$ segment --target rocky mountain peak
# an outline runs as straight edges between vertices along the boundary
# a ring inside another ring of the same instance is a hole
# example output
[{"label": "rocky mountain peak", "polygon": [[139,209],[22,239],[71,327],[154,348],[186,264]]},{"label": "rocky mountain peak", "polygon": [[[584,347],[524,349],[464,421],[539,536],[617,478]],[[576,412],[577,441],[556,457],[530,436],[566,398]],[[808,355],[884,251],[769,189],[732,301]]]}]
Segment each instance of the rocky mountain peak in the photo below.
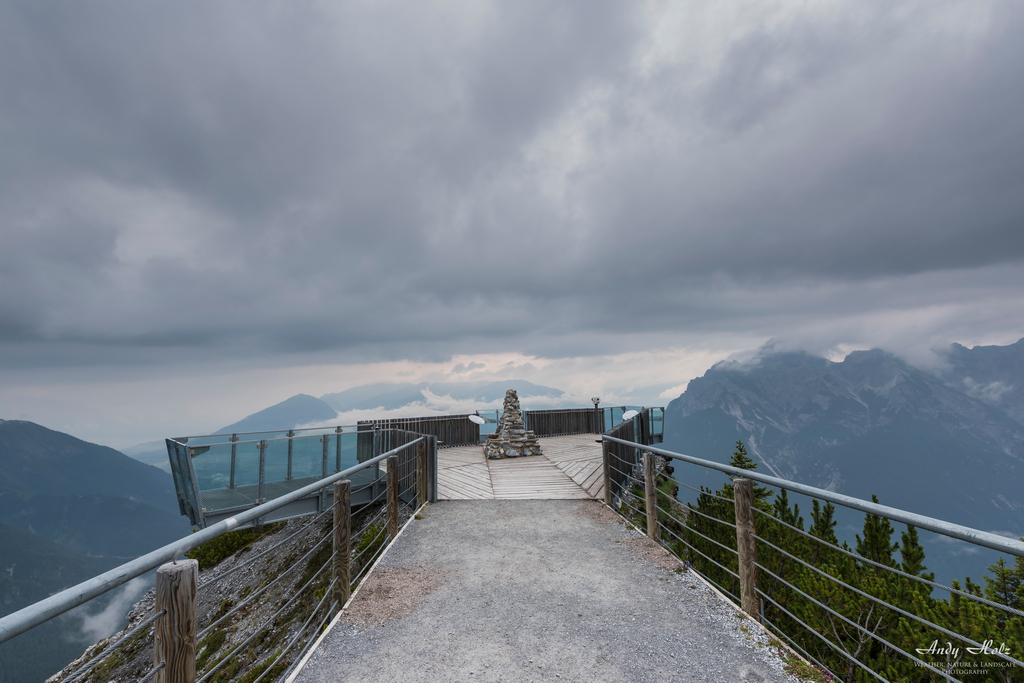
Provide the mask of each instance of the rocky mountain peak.
[{"label": "rocky mountain peak", "polygon": [[[666,408],[665,444],[667,449],[726,463],[736,440],[744,441],[753,457],[776,475],[862,497],[878,492],[884,500],[916,500],[919,512],[949,519],[950,504],[982,529],[1008,514],[1024,526],[1024,510],[1010,510],[1004,500],[1013,500],[1024,487],[1024,425],[996,403],[983,401],[958,387],[956,382],[913,366],[881,349],[852,352],[841,363],[799,352],[774,353],[769,349],[747,363],[720,363],[689,384],[686,392]],[[998,347],[986,353],[1006,368],[1016,361],[1017,348]],[[996,381],[994,371],[986,375],[970,350],[971,372],[987,381]],[[914,481],[919,492],[907,498],[906,481]],[[1009,390],[1001,395],[1001,402],[1012,404],[1013,395]]]}]

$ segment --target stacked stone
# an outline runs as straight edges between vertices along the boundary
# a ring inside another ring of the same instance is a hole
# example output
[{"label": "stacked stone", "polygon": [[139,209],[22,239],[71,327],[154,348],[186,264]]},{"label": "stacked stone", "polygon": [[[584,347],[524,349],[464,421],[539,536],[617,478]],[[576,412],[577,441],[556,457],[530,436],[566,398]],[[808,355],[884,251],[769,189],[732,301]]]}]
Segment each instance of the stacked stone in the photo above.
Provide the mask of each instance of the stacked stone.
[{"label": "stacked stone", "polygon": [[484,446],[485,457],[491,459],[537,455],[542,454],[542,450],[536,437],[532,431],[526,431],[516,390],[509,389],[506,393],[501,420],[495,432],[489,436]]}]

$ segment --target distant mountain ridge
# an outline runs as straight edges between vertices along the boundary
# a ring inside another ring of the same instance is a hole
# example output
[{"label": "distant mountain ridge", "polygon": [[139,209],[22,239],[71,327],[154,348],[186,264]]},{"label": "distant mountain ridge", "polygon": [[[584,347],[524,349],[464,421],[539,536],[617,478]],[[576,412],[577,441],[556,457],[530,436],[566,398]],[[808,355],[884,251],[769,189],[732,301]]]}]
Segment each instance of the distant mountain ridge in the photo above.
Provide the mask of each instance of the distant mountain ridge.
[{"label": "distant mountain ridge", "polygon": [[940,371],[939,376],[951,386],[977,399],[1001,409],[1018,421],[1024,423],[1024,338],[1013,344],[1006,346],[976,346],[970,349],[958,344],[953,344],[945,355],[950,366]]},{"label": "distant mountain ridge", "polygon": [[236,422],[214,432],[220,434],[287,430],[303,424],[331,420],[337,416],[337,411],[325,402],[307,394],[298,394]]},{"label": "distant mountain ridge", "polygon": [[[684,393],[666,408],[665,444],[668,449],[726,463],[736,440],[744,440],[755,459],[775,475],[864,498],[876,492],[883,501],[906,509],[988,530],[1024,529],[1024,425],[1002,409],[956,389],[949,380],[914,367],[881,350],[852,353],[839,363],[801,352],[763,353],[749,363],[726,362],[715,365],[702,377],[692,380]],[[1015,353],[1024,352],[1024,345],[1018,344]]]},{"label": "distant mountain ridge", "polygon": [[542,397],[556,398],[563,395],[563,391],[522,380],[504,380],[479,382],[391,383],[382,383],[360,386],[341,392],[326,394],[320,398],[339,412],[379,408],[393,410],[415,403],[424,401],[424,390],[436,396],[448,396],[456,400],[475,400],[485,404],[503,399],[507,389],[515,389],[521,398]]},{"label": "distant mountain ridge", "polygon": [[84,441],[28,421],[0,420],[0,490],[31,494],[101,495],[132,499],[176,515],[180,514],[172,478],[153,467],[142,464],[114,449]]},{"label": "distant mountain ridge", "polygon": [[[0,613],[8,613],[188,534],[191,527],[181,515],[171,476],[108,447],[93,444],[31,422],[16,420],[0,420]],[[77,622],[72,619],[55,620],[0,646],[0,680],[41,680],[81,652]]]}]

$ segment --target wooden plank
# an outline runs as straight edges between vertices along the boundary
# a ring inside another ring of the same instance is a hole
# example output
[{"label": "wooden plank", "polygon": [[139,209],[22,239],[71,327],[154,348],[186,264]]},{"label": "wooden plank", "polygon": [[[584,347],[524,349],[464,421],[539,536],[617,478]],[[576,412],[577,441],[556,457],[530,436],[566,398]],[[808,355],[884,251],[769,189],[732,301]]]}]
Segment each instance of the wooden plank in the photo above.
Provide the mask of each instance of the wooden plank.
[{"label": "wooden plank", "polygon": [[467,448],[459,448],[443,449],[438,452],[438,464],[439,468],[455,467],[470,464],[483,463],[485,459],[481,447],[474,446]]},{"label": "wooden plank", "polygon": [[584,472],[580,482],[578,482],[583,488],[589,490],[599,483],[603,478],[603,469],[600,463],[592,463],[588,471]]},{"label": "wooden plank", "polygon": [[[475,478],[469,479],[456,478],[448,479],[442,488],[447,491],[455,493],[458,498],[466,497],[469,498],[488,498],[493,497],[493,489],[489,480],[483,481]],[[453,496],[445,496],[450,498]]]},{"label": "wooden plank", "polygon": [[579,499],[586,498],[587,494],[552,462],[543,456],[530,456],[522,458],[489,461],[488,465],[496,498],[535,499]]},{"label": "wooden plank", "polygon": [[455,500],[466,499],[489,499],[494,497],[489,473],[486,464],[482,463],[454,468],[448,468],[438,472],[438,497]]},{"label": "wooden plank", "polygon": [[482,491],[478,489],[465,486],[456,486],[454,487],[439,487],[439,497],[449,500],[486,499],[494,499],[493,493]]},{"label": "wooden plank", "polygon": [[599,473],[601,466],[601,447],[594,434],[579,434],[567,436],[545,438],[541,440],[544,455],[487,461],[480,446],[476,445],[444,449],[438,453],[438,497],[449,499],[519,498],[587,498],[604,489]]}]

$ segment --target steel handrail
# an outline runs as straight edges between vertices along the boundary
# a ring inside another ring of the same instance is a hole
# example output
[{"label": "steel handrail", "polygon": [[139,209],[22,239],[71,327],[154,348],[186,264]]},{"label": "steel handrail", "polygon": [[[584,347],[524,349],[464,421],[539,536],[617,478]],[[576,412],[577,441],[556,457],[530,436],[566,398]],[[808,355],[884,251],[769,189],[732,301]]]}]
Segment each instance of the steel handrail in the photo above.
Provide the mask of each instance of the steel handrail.
[{"label": "steel handrail", "polygon": [[[173,438],[172,440],[185,444],[180,439],[207,438],[211,438],[217,436],[232,436],[237,435],[242,436],[254,434],[265,434],[292,431],[296,432],[301,431],[325,430],[341,428],[354,428],[358,429],[359,425],[333,425],[334,426],[300,428],[288,430],[289,429],[279,430],[267,430],[247,432],[231,432],[183,436]],[[355,432],[340,432],[343,433],[357,433]]]},{"label": "steel handrail", "polygon": [[186,552],[288,504],[300,499],[421,442],[425,442],[425,437],[420,437],[412,441],[343,471],[335,473],[297,490],[246,511],[178,540],[122,565],[8,615],[0,618],[0,644],[74,608],[180,556]]},{"label": "steel handrail", "polygon": [[701,466],[809,496],[815,498],[930,531],[1024,558],[1024,542],[1009,539],[1002,536],[868,501],[783,479],[746,470],[613,437],[602,435],[602,440],[647,451],[659,455]]},{"label": "steel handrail", "polygon": [[[358,435],[360,433],[354,432],[330,432],[322,434],[303,435],[277,437],[265,439],[243,440],[190,445],[186,442],[182,442],[175,439],[168,439],[186,449],[212,448],[218,446],[237,446],[249,444],[259,444],[264,442],[285,441],[297,441],[301,440],[322,438],[326,436]],[[186,437],[189,438],[207,438],[205,437]],[[370,432],[363,432],[364,435]]]}]

